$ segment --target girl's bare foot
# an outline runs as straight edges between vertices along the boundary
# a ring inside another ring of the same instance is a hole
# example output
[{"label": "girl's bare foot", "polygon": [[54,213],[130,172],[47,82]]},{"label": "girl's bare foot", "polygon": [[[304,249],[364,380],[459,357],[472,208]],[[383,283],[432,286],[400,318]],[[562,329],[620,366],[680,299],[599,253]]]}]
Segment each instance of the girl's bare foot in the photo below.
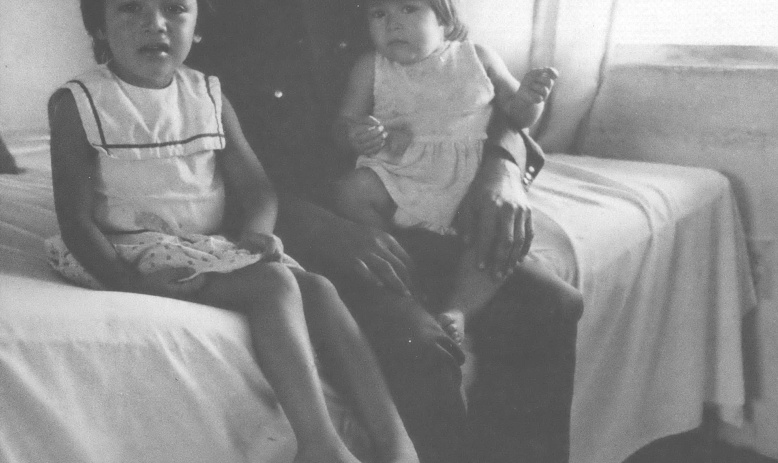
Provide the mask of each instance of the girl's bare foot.
[{"label": "girl's bare foot", "polygon": [[413,444],[409,437],[401,438],[393,443],[387,442],[376,442],[376,453],[378,454],[377,463],[419,463],[419,459]]},{"label": "girl's bare foot", "polygon": [[449,337],[460,345],[464,339],[465,327],[465,317],[463,311],[453,309],[441,313],[438,317],[438,322]]},{"label": "girl's bare foot", "polygon": [[383,463],[419,463],[419,459],[415,451],[409,452],[411,453],[400,455],[396,455],[388,459],[384,459],[382,458],[377,461]]},{"label": "girl's bare foot", "polygon": [[299,449],[294,459],[294,463],[360,463],[360,461],[349,452],[345,445],[339,445],[335,448],[330,450],[319,448],[303,449]]}]

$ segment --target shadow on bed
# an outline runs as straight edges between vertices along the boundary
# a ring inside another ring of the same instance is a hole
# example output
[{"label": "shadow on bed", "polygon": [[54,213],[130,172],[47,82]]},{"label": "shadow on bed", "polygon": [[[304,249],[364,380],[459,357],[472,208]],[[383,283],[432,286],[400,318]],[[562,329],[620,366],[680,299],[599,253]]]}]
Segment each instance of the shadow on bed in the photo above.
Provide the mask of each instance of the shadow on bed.
[{"label": "shadow on bed", "polygon": [[0,174],[16,174],[20,173],[15,161],[6,144],[0,135]]}]

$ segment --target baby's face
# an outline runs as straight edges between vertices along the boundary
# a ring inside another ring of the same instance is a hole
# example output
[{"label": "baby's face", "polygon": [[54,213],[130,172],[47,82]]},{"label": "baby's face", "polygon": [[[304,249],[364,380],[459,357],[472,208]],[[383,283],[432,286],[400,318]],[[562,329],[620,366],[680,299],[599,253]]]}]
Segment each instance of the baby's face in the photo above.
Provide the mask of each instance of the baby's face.
[{"label": "baby's face", "polygon": [[388,59],[401,64],[413,64],[426,58],[442,46],[445,40],[445,28],[439,21],[434,11],[425,0],[380,0],[370,2],[368,8],[368,18],[371,37],[376,50]]},{"label": "baby's face", "polygon": [[181,65],[188,54],[193,42],[198,11],[197,0],[105,0],[105,26],[104,37],[107,41],[113,58],[109,64],[110,68],[123,80],[138,87],[161,88],[169,84],[177,67]]}]

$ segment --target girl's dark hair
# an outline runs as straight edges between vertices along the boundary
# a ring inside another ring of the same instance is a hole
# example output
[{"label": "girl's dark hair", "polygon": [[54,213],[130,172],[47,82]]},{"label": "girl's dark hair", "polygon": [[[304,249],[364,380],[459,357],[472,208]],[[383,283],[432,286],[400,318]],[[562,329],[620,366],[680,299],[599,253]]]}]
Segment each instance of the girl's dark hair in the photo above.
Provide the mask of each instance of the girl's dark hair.
[{"label": "girl's dark hair", "polygon": [[[430,6],[435,13],[441,24],[445,27],[446,31],[445,38],[452,41],[461,41],[466,39],[468,34],[467,28],[460,18],[457,5],[458,0],[425,0]],[[392,0],[371,0],[367,3],[379,3]]]},{"label": "girl's dark hair", "polygon": [[[103,64],[111,59],[111,54],[109,46],[106,40],[99,38],[105,27],[105,0],[80,0],[80,5],[83,23],[92,40],[93,55],[98,64]],[[197,0],[198,8],[198,14],[196,30],[198,33],[202,26],[214,12],[213,0]]]}]

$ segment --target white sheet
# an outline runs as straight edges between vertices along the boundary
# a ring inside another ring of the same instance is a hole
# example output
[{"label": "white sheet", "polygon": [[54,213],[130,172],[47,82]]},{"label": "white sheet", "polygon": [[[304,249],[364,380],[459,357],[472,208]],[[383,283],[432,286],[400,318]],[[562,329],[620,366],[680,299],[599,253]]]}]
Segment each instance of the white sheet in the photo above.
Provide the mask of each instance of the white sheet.
[{"label": "white sheet", "polygon": [[[289,462],[295,448],[290,428],[251,355],[242,318],[231,312],[157,297],[79,289],[59,281],[43,260],[42,239],[56,233],[46,153],[19,155],[20,165],[31,170],[22,177],[0,176],[0,459],[8,463],[82,462]],[[718,404],[727,422],[738,423],[744,401],[740,338],[740,315],[755,302],[738,215],[725,177],[709,170],[552,154],[531,192],[536,230],[533,254],[583,290],[586,306],[580,329],[572,424],[571,463],[617,463],[651,440],[698,426],[704,401]],[[363,437],[346,408],[332,393],[328,395],[331,411],[360,448]]]},{"label": "white sheet", "polygon": [[725,422],[741,424],[744,396],[741,342],[741,314],[756,304],[741,223],[727,179],[713,170],[553,154],[530,192],[537,232],[532,252],[581,289],[586,303],[580,326],[572,422],[571,463],[617,463],[656,438],[692,429],[699,425],[704,401],[717,405]]}]

